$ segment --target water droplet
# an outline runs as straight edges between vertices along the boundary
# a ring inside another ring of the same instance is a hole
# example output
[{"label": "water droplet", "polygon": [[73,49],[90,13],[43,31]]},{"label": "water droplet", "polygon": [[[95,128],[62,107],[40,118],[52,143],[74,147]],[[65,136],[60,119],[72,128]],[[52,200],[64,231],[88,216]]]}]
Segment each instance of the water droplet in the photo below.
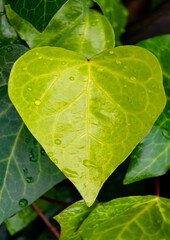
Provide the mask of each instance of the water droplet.
[{"label": "water droplet", "polygon": [[39,106],[41,104],[41,100],[37,99],[34,101],[35,105]]},{"label": "water droplet", "polygon": [[4,12],[0,12],[0,16],[3,16],[4,14]]},{"label": "water droplet", "polygon": [[7,49],[8,52],[11,52],[13,50],[12,46],[8,46]]},{"label": "water droplet", "polygon": [[116,62],[116,64],[120,65],[121,63],[121,61],[117,59]]},{"label": "water droplet", "polygon": [[49,157],[52,157],[53,155],[52,151],[51,153],[50,151],[48,154]]},{"label": "water droplet", "polygon": [[23,168],[24,175],[26,176],[28,173],[28,169],[27,168]]},{"label": "water droplet", "polygon": [[97,168],[97,167],[93,162],[86,160],[84,160],[83,163],[84,166],[88,168]]},{"label": "water droplet", "polygon": [[112,49],[109,53],[112,55],[113,53],[114,55],[114,51]]},{"label": "water droplet", "polygon": [[67,63],[64,61],[62,61],[62,65],[65,65]]},{"label": "water droplet", "polygon": [[56,139],[55,142],[55,144],[60,145],[61,144],[61,140],[60,139]]},{"label": "water droplet", "polygon": [[38,59],[42,59],[42,56],[39,56]]},{"label": "water droplet", "polygon": [[39,54],[37,51],[36,53],[37,57]]},{"label": "water droplet", "polygon": [[45,152],[44,149],[41,149],[40,153],[44,156],[45,156]]},{"label": "water droplet", "polygon": [[33,89],[29,87],[27,88],[29,92],[30,91]]},{"label": "water droplet", "polygon": [[29,159],[31,162],[37,162],[38,160],[38,153],[35,154],[31,149],[31,153]]},{"label": "water droplet", "polygon": [[74,178],[79,176],[78,173],[69,169],[63,169],[63,173],[69,177],[70,177]]},{"label": "water droplet", "polygon": [[99,72],[103,72],[103,68],[98,68],[97,71]]},{"label": "water droplet", "polygon": [[19,202],[19,206],[23,208],[27,206],[28,204],[28,200],[26,199],[21,199]]},{"label": "water droplet", "polygon": [[130,77],[130,80],[135,81],[136,81],[136,77]]},{"label": "water droplet", "polygon": [[31,183],[35,181],[34,180],[32,177],[26,177],[26,181],[27,183]]},{"label": "water droplet", "polygon": [[74,77],[72,76],[68,79],[73,80],[74,80]]},{"label": "water droplet", "polygon": [[56,164],[58,164],[58,159],[57,158],[53,158],[52,161]]},{"label": "water droplet", "polygon": [[170,131],[169,131],[165,129],[162,130],[162,134],[166,139],[170,139]]}]

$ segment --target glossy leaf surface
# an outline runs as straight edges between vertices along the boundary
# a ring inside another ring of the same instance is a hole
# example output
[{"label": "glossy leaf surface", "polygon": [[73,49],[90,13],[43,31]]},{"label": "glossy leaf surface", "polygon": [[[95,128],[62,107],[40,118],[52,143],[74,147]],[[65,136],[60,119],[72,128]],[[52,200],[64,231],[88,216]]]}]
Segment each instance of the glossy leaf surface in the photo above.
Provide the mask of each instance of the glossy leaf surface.
[{"label": "glossy leaf surface", "polygon": [[163,80],[167,98],[167,103],[165,108],[163,112],[158,119],[154,125],[151,131],[146,138],[144,138],[134,151],[131,156],[131,161],[126,175],[124,181],[125,184],[131,183],[143,179],[156,176],[159,176],[167,172],[170,167],[170,70],[169,66],[170,58],[170,35],[165,35],[163,36],[156,37],[140,42],[138,45],[145,48],[149,50],[156,55],[160,62],[163,72]]},{"label": "glossy leaf surface", "polygon": [[18,13],[21,17],[27,20],[38,30],[42,32],[46,27],[54,15],[62,6],[67,0],[23,0],[8,0],[13,10]]},{"label": "glossy leaf surface", "polygon": [[[6,8],[7,14],[10,22],[15,28],[18,33],[22,39],[26,41],[28,45],[32,48],[40,46],[60,46],[64,48],[78,52],[89,58],[103,51],[103,50],[113,48],[115,43],[114,38],[114,33],[111,25],[105,16],[98,12],[94,10],[88,10],[88,13],[86,15],[87,8],[88,6],[85,7],[80,0],[68,2],[54,17],[47,28],[43,33],[38,32],[30,23],[22,19],[11,9],[9,5]],[[70,8],[72,10],[70,13]]]},{"label": "glossy leaf surface", "polygon": [[[168,239],[170,235],[170,200],[164,198],[160,198],[153,196],[135,196],[133,197],[129,197],[116,199],[109,202],[104,203],[100,203],[89,211],[83,201],[78,202],[74,204],[66,209],[55,218],[61,225],[62,229],[60,240],[68,240],[67,236],[71,235],[69,239],[72,240],[101,240],[105,239],[124,240],[124,239],[129,240],[143,239],[152,240]],[[82,217],[82,211],[84,214]]]},{"label": "glossy leaf surface", "polygon": [[7,19],[6,16],[4,8],[4,1],[2,0],[0,0],[0,47],[2,47],[4,45],[15,43],[16,43],[18,38],[16,33],[12,26],[9,24]]},{"label": "glossy leaf surface", "polygon": [[114,29],[115,33],[116,41],[117,45],[119,45],[121,41],[121,35],[124,33],[127,20],[128,12],[122,3],[121,0],[94,0],[94,2],[98,3],[105,16],[106,16],[112,25]]},{"label": "glossy leaf surface", "polygon": [[42,148],[27,129],[8,97],[7,87],[7,83],[10,71],[13,64],[18,58],[29,49],[21,45],[11,45],[0,48],[0,105],[0,164],[0,224],[8,217],[22,209],[33,202],[35,200],[41,195],[47,191],[53,186],[64,179],[63,175],[48,158]]},{"label": "glossy leaf surface", "polygon": [[[9,94],[11,99],[20,115],[31,132],[44,148],[52,160],[71,181],[79,191],[89,206],[93,203],[101,187],[105,181],[110,175],[127,157],[138,143],[146,136],[165,105],[165,96],[162,81],[161,70],[158,61],[151,53],[144,49],[133,46],[123,46],[102,53],[94,57],[89,61],[80,54],[60,48],[50,47],[37,48],[30,51],[21,57],[15,64],[11,72],[9,84]],[[155,94],[155,88],[158,90]],[[155,107],[155,101],[158,103]]]}]

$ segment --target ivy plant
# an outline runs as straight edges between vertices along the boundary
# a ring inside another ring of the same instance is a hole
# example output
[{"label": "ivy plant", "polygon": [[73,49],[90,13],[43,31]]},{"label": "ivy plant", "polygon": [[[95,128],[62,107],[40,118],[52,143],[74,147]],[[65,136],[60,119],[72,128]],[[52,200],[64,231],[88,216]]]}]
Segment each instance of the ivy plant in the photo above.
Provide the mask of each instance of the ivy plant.
[{"label": "ivy plant", "polygon": [[[170,234],[170,201],[166,197],[160,197],[158,179],[156,184],[157,190],[157,196],[152,196],[153,192],[146,192],[145,196],[130,196],[121,192],[124,187],[120,188],[120,198],[115,199],[116,193],[110,193],[106,196],[102,187],[109,177],[109,184],[113,185],[124,178],[124,184],[129,184],[143,179],[161,176],[168,171],[170,164],[169,160],[170,146],[169,84],[170,35],[159,36],[139,42],[136,46],[127,46],[122,44],[122,35],[127,24],[128,11],[120,0],[85,0],[39,0],[35,1],[21,0],[0,0],[0,135],[0,224],[5,221],[6,227],[12,236],[34,223],[39,214],[57,238],[64,240],[86,240],[107,239],[130,240],[144,239],[153,240],[168,239]],[[33,239],[51,239],[44,231],[40,234],[29,237]],[[61,235],[48,219],[54,217],[53,223],[58,229],[57,220],[62,230]],[[113,177],[113,172],[117,172],[118,180]],[[70,207],[67,208],[54,205],[54,203]],[[127,167],[122,167],[124,160]]]}]

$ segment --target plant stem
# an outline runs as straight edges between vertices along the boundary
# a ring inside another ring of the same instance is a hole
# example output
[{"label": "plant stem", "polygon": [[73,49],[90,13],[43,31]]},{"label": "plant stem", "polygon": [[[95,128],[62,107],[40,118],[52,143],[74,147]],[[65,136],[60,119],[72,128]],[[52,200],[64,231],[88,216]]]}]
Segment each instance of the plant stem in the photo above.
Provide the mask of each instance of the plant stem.
[{"label": "plant stem", "polygon": [[60,234],[56,228],[56,227],[52,225],[52,224],[44,214],[38,206],[34,203],[32,203],[32,206],[44,222],[48,227],[52,233],[56,236],[57,240],[58,238],[59,240]]},{"label": "plant stem", "polygon": [[155,177],[155,182],[156,192],[156,196],[160,196],[160,190],[159,181],[159,177]]},{"label": "plant stem", "polygon": [[44,200],[52,203],[55,204],[66,206],[69,206],[73,203],[69,203],[61,201],[56,200],[43,196],[39,197]]}]

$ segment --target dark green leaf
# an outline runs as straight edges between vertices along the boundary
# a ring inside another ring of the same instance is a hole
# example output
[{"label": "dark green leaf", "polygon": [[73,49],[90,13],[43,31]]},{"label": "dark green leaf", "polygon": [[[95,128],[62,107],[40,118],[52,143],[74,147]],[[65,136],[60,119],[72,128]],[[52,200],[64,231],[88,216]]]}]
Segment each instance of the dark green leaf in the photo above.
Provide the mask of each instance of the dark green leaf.
[{"label": "dark green leaf", "polygon": [[44,30],[54,15],[65,3],[67,0],[23,0],[8,0],[13,10],[18,13],[21,17],[29,21],[35,28],[41,32]]},{"label": "dark green leaf", "polygon": [[17,43],[18,39],[17,35],[15,31],[12,26],[8,23],[8,20],[7,20],[5,11],[4,6],[4,1],[2,0],[0,0],[0,47],[2,47],[4,45],[15,43]]},{"label": "dark green leaf", "polygon": [[[43,33],[38,32],[30,23],[22,19],[11,9],[9,5],[6,8],[7,13],[9,20],[16,30],[22,39],[26,41],[28,45],[32,48],[40,46],[60,46],[64,48],[78,52],[89,58],[107,49],[113,48],[115,44],[114,37],[114,33],[111,25],[105,16],[98,12],[94,10],[88,10],[88,13],[86,15],[86,8],[80,0],[68,2],[54,17],[47,28]],[[70,8],[72,10],[70,13]]]},{"label": "dark green leaf", "polygon": [[69,207],[61,213],[55,218],[60,224],[62,228],[60,240],[102,240],[106,239],[123,240],[135,240],[139,239],[156,240],[168,240],[170,235],[170,200],[164,198],[160,198],[153,196],[135,196],[133,197],[128,197],[116,199],[106,203],[100,203],[96,205],[91,209],[86,207],[85,202],[81,201],[76,203]]},{"label": "dark green leaf", "polygon": [[61,173],[49,159],[42,148],[27,129],[9,99],[7,91],[7,83],[10,70],[15,60],[29,49],[21,45],[9,45],[0,49],[0,106],[0,171],[0,223],[13,214],[30,204],[57,183],[61,181],[64,177]]},{"label": "dark green leaf", "polygon": [[112,25],[115,32],[116,42],[117,45],[120,45],[121,41],[121,36],[122,34],[125,30],[125,28],[127,20],[128,12],[121,2],[121,0],[94,0],[94,2],[98,3],[105,16],[106,16]]},{"label": "dark green leaf", "polygon": [[156,55],[159,60],[162,67],[163,72],[164,84],[165,89],[167,98],[167,103],[165,108],[163,112],[158,119],[155,124],[151,131],[146,138],[144,138],[134,151],[131,156],[131,161],[126,175],[124,181],[125,184],[131,183],[143,179],[156,176],[160,176],[170,169],[170,69],[169,65],[170,61],[170,35],[165,35],[163,36],[156,37],[140,42],[138,45],[147,49],[151,51],[155,55]]},{"label": "dark green leaf", "polygon": [[[36,48],[23,55],[14,65],[10,76],[9,87],[9,91],[10,97],[27,126],[46,151],[51,159],[75,185],[90,207],[94,201],[101,187],[106,180],[117,167],[125,160],[135,147],[147,134],[160,114],[165,105],[165,95],[162,82],[161,68],[157,59],[148,51],[142,48],[134,46],[123,46],[117,48],[105,51],[88,60],[78,53],[61,48],[51,47],[46,47]],[[155,87],[158,92],[155,94]],[[155,108],[155,100],[157,104]]]}]

